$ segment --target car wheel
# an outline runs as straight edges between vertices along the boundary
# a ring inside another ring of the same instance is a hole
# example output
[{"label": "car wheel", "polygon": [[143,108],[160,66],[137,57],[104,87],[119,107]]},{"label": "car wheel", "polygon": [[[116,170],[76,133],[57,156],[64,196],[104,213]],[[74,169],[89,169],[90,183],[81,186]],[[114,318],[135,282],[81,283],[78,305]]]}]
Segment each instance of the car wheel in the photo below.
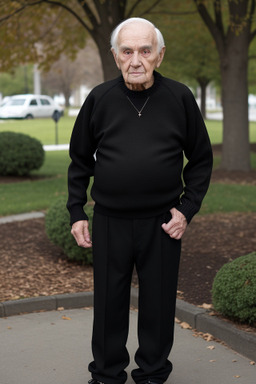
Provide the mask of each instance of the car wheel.
[{"label": "car wheel", "polygon": [[25,118],[26,119],[33,119],[34,118],[32,114],[28,114]]}]

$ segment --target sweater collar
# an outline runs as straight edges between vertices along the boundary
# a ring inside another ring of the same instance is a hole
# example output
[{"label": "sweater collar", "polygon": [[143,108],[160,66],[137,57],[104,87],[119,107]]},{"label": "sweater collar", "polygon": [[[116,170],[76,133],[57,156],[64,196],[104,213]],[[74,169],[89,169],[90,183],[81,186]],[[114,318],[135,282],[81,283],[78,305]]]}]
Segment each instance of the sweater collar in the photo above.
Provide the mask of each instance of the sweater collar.
[{"label": "sweater collar", "polygon": [[158,88],[162,80],[162,75],[158,72],[154,71],[153,73],[154,77],[154,81],[153,85],[149,88],[142,91],[133,91],[128,88],[127,87],[121,74],[119,78],[120,84],[120,85],[123,91],[126,95],[127,96],[133,98],[143,98],[151,96]]}]

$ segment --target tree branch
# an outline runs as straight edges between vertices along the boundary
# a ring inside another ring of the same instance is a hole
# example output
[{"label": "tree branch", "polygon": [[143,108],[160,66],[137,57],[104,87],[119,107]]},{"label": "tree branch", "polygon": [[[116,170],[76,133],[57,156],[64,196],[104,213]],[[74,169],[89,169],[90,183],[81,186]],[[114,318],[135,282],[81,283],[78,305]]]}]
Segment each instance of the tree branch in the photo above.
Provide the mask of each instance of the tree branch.
[{"label": "tree branch", "polygon": [[[255,0],[252,0],[251,5],[249,16],[250,27],[251,27],[253,19],[253,16],[255,12]],[[251,32],[249,38],[249,43],[251,43],[254,38],[256,34],[256,30],[255,30]]]},{"label": "tree branch", "polygon": [[224,30],[222,17],[221,6],[221,0],[214,0],[214,4],[215,20],[216,25],[220,31],[223,37],[224,37]]},{"label": "tree branch", "polygon": [[142,16],[150,13],[150,11],[156,7],[162,0],[157,0],[151,5],[153,6],[151,6],[143,12],[142,12],[140,16]]},{"label": "tree branch", "polygon": [[130,15],[132,15],[134,11],[142,0],[139,0],[135,1],[135,2],[131,8],[127,13],[126,17],[128,18],[132,16]]},{"label": "tree branch", "polygon": [[153,11],[151,12],[147,12],[147,14],[162,14],[174,16],[178,16],[191,15],[196,14],[199,12],[197,11],[188,11],[180,12],[164,11]]},{"label": "tree branch", "polygon": [[216,43],[219,52],[223,51],[224,47],[225,40],[225,36],[215,23],[205,6],[200,0],[194,0],[194,2],[199,13],[202,19],[208,28],[210,32]]},{"label": "tree branch", "polygon": [[24,4],[24,5],[17,9],[13,12],[12,13],[1,18],[0,19],[0,23],[1,23],[8,20],[9,19],[25,10],[27,7],[40,4],[41,2],[42,4],[42,0],[39,0],[29,4]]},{"label": "tree branch", "polygon": [[[151,6],[140,14],[137,16],[141,17],[147,14],[150,14],[152,9],[153,9],[163,0],[156,0]],[[137,7],[141,2],[143,0],[137,0],[133,5],[129,11],[126,16],[127,18],[132,16],[133,13]],[[160,14],[163,12],[159,12]]]},{"label": "tree branch", "polygon": [[[63,8],[74,16],[85,29],[90,33],[91,33],[91,29],[83,20],[78,14],[69,7],[61,2],[57,1],[49,0],[39,0],[37,1],[33,1],[35,2],[25,4],[10,14],[5,16],[0,19],[0,23],[6,21],[17,14],[18,14],[25,10],[26,8],[45,3],[50,4],[54,6],[58,6]],[[83,3],[86,9],[87,8],[88,8],[88,12],[87,14],[90,19],[91,14],[94,17],[90,10],[84,2]],[[80,2],[80,0],[76,1]],[[96,23],[96,18],[95,21]]]},{"label": "tree branch", "polygon": [[[73,15],[81,24],[89,33],[91,33],[91,29],[82,19],[78,14],[69,7],[61,2],[57,1],[49,0],[42,0],[43,3],[53,4],[51,5],[55,6],[59,6],[63,8]],[[87,6],[83,1],[83,6],[84,4],[86,8]],[[80,0],[76,0],[79,2],[80,4]],[[89,13],[88,16],[90,19]],[[89,10],[91,13],[90,9]]]},{"label": "tree branch", "polygon": [[[105,18],[101,17],[104,16],[105,13],[108,14],[108,0],[107,0],[104,2],[102,2],[98,0],[95,0],[93,1],[99,17],[100,22],[101,21]],[[89,8],[83,0],[77,0],[81,3],[79,4],[83,3],[83,7],[85,4],[85,6],[88,10]],[[86,12],[87,14],[87,9]]]}]

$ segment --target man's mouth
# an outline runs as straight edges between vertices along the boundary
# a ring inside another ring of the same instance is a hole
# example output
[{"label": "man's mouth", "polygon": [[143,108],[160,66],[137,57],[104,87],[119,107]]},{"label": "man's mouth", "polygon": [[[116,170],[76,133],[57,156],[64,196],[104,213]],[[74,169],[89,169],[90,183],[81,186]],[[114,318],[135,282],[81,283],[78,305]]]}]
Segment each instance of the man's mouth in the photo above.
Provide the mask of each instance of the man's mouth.
[{"label": "man's mouth", "polygon": [[133,72],[135,71],[131,72],[128,74],[135,75],[141,75],[145,73],[143,72]]}]

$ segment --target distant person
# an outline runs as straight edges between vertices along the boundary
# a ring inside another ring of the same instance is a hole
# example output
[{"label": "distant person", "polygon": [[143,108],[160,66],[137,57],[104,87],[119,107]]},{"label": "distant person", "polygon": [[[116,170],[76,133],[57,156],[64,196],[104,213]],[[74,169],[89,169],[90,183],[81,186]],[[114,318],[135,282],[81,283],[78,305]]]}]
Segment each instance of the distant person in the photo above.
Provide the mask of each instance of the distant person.
[{"label": "distant person", "polygon": [[[138,348],[135,357],[138,368],[132,371],[133,380],[139,384],[165,382],[172,370],[172,364],[168,359],[173,343],[174,323],[177,283],[181,244],[181,238],[193,216],[197,213],[208,188],[212,169],[212,151],[206,128],[193,95],[187,87],[180,83],[161,76],[155,69],[159,67],[164,57],[165,47],[162,34],[150,21],[138,18],[131,18],[118,25],[111,35],[112,52],[117,66],[121,71],[121,76],[95,87],[85,101],[76,120],[70,144],[70,156],[72,160],[68,174],[69,196],[67,206],[71,215],[72,232],[79,246],[87,248],[93,246],[94,285],[94,324],[92,340],[92,349],[94,361],[89,364],[93,384],[124,384],[127,378],[125,370],[130,361],[126,345],[129,323],[130,288],[133,270],[136,265],[139,283]],[[83,208],[87,201],[86,193],[91,175],[95,177],[91,193],[95,203],[92,236],[92,244],[88,228],[88,218]],[[188,161],[183,172],[183,153]]]}]

